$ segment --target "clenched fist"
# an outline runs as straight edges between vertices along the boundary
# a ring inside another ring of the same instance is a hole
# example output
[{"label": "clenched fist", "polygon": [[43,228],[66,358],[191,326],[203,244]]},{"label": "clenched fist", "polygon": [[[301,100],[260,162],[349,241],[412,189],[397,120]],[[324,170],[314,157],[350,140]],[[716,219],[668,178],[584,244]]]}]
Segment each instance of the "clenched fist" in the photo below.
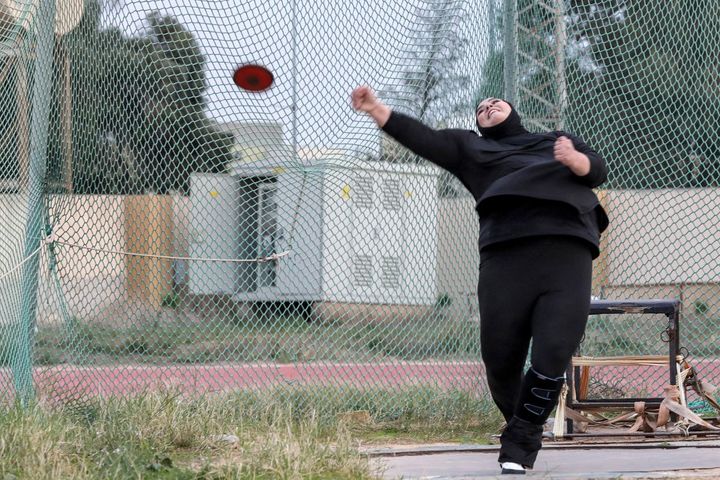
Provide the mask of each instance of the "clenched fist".
[{"label": "clenched fist", "polygon": [[590,170],[590,162],[588,157],[584,154],[576,150],[572,141],[568,138],[564,136],[560,136],[556,141],[554,145],[554,158],[561,163],[569,168],[575,174],[579,176],[583,176],[588,174]]},{"label": "clenched fist", "polygon": [[369,112],[380,103],[378,99],[371,88],[367,86],[359,86],[353,90],[351,95],[353,108],[359,111]]},{"label": "clenched fist", "polygon": [[351,96],[352,106],[355,110],[368,113],[381,128],[384,125],[390,117],[391,111],[389,107],[379,100],[371,88],[367,86],[359,86],[353,90]]}]

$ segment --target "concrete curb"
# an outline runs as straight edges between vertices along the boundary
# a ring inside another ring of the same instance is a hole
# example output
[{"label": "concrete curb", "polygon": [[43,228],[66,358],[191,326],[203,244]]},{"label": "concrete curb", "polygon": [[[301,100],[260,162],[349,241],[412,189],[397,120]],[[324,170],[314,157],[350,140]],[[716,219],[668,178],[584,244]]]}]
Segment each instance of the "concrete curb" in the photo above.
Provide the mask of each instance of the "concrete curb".
[{"label": "concrete curb", "polygon": [[[580,449],[584,450],[647,449],[711,448],[720,448],[720,439],[710,440],[680,441],[674,442],[624,442],[602,443],[558,442],[547,442],[543,444],[543,450],[575,450]],[[499,451],[499,445],[465,444],[431,444],[426,445],[379,447],[360,448],[360,452],[370,457],[386,457],[427,455],[450,453],[465,453],[482,452],[487,453]]]}]

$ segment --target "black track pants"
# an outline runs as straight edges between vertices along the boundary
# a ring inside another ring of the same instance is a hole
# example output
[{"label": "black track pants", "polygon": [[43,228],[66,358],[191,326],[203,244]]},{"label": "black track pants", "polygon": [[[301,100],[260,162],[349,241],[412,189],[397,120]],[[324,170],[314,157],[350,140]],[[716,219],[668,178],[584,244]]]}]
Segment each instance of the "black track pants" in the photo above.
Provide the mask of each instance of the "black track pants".
[{"label": "black track pants", "polygon": [[478,289],[481,323],[481,348],[491,395],[507,421],[512,418],[519,397],[529,345],[532,338],[531,364],[536,371],[548,377],[562,377],[583,335],[589,311],[592,270],[592,256],[590,248],[583,240],[561,236],[542,236],[498,244],[482,249]]}]

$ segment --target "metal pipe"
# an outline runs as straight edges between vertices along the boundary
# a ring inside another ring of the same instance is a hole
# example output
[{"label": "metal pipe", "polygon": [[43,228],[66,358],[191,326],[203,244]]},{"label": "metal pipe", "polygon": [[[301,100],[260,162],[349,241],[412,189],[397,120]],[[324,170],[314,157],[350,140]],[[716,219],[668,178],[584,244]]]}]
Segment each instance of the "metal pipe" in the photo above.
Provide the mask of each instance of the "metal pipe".
[{"label": "metal pipe", "polygon": [[504,57],[504,98],[512,103],[516,103],[517,91],[517,38],[516,34],[517,26],[517,15],[516,0],[505,0],[504,9],[504,43],[503,47]]},{"label": "metal pipe", "polygon": [[565,73],[565,51],[567,40],[565,21],[565,17],[564,0],[555,0],[556,7],[555,16],[556,25],[555,54],[555,78],[557,91],[556,119],[555,126],[556,130],[563,130],[565,121],[564,115],[567,99],[567,89]]},{"label": "metal pipe", "polygon": [[15,339],[17,347],[11,359],[11,365],[17,397],[21,405],[27,405],[34,397],[34,389],[32,375],[32,346],[36,320],[38,275],[40,255],[38,251],[41,242],[44,202],[44,189],[47,155],[47,147],[53,72],[53,58],[55,37],[54,28],[56,13],[56,0],[41,0],[35,17],[36,27],[36,56],[32,100],[33,104],[30,131],[30,153],[27,191],[28,197],[28,215],[26,220],[24,258],[29,258],[22,271],[21,296],[21,315]]}]

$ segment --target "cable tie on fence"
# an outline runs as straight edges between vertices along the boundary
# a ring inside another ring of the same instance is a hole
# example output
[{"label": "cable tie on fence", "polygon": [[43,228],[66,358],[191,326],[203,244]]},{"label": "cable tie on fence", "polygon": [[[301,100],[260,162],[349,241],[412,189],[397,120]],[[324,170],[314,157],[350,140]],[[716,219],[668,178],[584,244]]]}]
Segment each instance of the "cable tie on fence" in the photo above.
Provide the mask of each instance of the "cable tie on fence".
[{"label": "cable tie on fence", "polygon": [[133,252],[129,252],[117,250],[104,249],[60,241],[55,238],[52,242],[56,244],[95,252],[122,255],[172,260],[195,261],[217,262],[240,263],[264,263],[278,260],[290,254],[290,250],[272,254],[267,256],[250,259],[224,258],[183,257]]},{"label": "cable tie on fence", "polygon": [[285,252],[275,253],[265,257],[257,259],[258,263],[268,263],[266,262],[276,261],[285,256],[289,255],[290,251],[283,251]]}]

